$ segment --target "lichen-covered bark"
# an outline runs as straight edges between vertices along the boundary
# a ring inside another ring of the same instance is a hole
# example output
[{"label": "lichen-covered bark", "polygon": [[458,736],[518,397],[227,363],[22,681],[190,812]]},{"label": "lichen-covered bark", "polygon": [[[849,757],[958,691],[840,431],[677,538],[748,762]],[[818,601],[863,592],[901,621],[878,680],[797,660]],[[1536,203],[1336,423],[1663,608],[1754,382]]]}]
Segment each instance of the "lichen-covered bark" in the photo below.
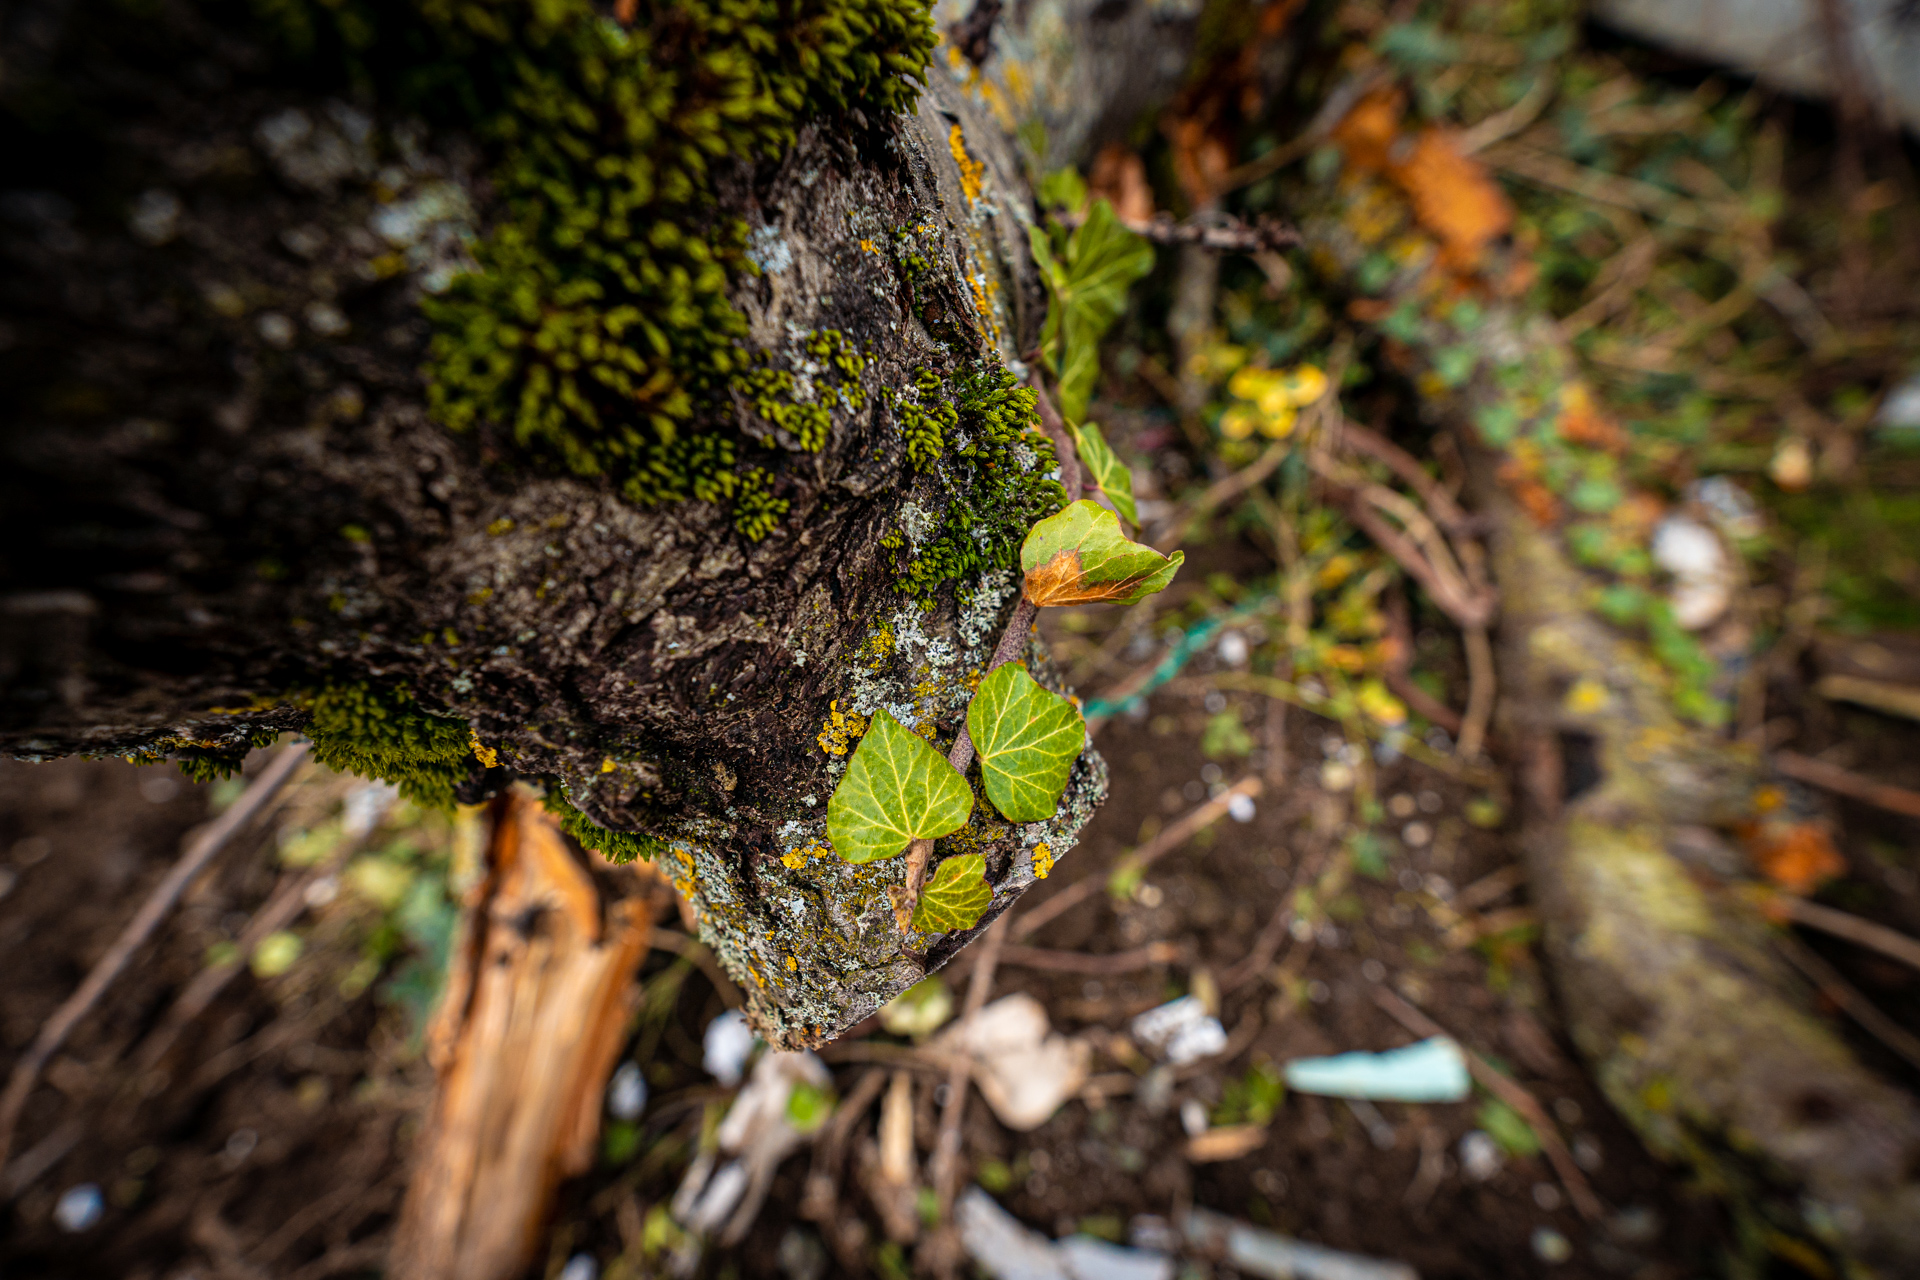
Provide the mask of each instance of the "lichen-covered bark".
[{"label": "lichen-covered bark", "polygon": [[[600,484],[533,467],[500,433],[448,434],[423,409],[421,296],[461,264],[465,238],[487,218],[489,190],[471,144],[290,91],[184,94],[162,80],[120,88],[135,108],[113,137],[118,174],[97,208],[38,193],[8,204],[3,344],[13,401],[4,449],[4,595],[0,595],[0,750],[30,758],[219,748],[306,723],[297,691],[349,682],[407,691],[423,711],[470,722],[479,743],[466,794],[478,795],[511,772],[549,779],[597,825],[669,839],[666,860],[772,1041],[811,1044],[865,1015],[964,940],[899,937],[883,899],[900,861],[854,870],[825,855],[824,810],[852,740],[831,718],[889,708],[902,723],[948,738],[1018,590],[1011,572],[976,570],[910,593],[902,580],[958,502],[981,537],[1008,522],[980,494],[1014,494],[1014,476],[967,476],[965,415],[932,461],[910,459],[900,407],[955,399],[968,373],[1015,363],[1044,306],[1024,248],[1022,176],[997,128],[938,77],[913,117],[815,121],[778,163],[722,162],[716,216],[744,218],[761,273],[738,276],[733,300],[766,367],[794,374],[786,400],[826,406],[831,426],[817,452],[773,426],[739,391],[712,406],[765,448],[786,513],[756,542],[715,503],[640,509]],[[1104,768],[1089,748],[1053,821],[1020,829],[977,819],[936,849],[986,852],[999,911],[1029,882],[1036,843],[1062,855],[1104,790]],[[127,220],[128,196],[146,182],[179,203],[172,219]],[[863,353],[858,376],[833,371],[816,344],[829,331]],[[1012,456],[1036,480],[1051,464],[1039,434]]]}]

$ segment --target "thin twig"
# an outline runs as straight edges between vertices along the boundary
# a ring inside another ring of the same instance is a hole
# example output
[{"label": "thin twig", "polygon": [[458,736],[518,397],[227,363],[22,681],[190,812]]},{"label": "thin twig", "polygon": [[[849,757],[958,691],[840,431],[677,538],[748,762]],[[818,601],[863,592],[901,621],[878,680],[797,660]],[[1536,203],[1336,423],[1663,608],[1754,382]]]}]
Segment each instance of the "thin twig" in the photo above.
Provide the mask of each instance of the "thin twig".
[{"label": "thin twig", "polygon": [[1920,1069],[1920,1039],[1901,1027],[1843,979],[1829,963],[1791,936],[1781,935],[1773,939],[1776,948],[1830,1000],[1869,1033],[1915,1068]]},{"label": "thin twig", "polygon": [[[1299,230],[1268,215],[1262,215],[1251,223],[1211,209],[1180,222],[1163,211],[1146,220],[1116,218],[1120,225],[1154,244],[1170,246],[1189,245],[1214,253],[1247,253],[1273,252],[1302,243]],[[1058,219],[1063,226],[1076,227],[1084,221],[1084,215],[1062,214]]]},{"label": "thin twig", "polygon": [[1269,176],[1311,152],[1351,111],[1361,98],[1391,77],[1391,71],[1382,64],[1367,69],[1335,86],[1304,130],[1292,140],[1257,158],[1228,171],[1215,186],[1215,195],[1221,195]]},{"label": "thin twig", "polygon": [[1844,912],[1784,893],[1776,893],[1767,897],[1767,906],[1788,920],[1852,942],[1920,970],[1920,942],[1895,930]]},{"label": "thin twig", "polygon": [[[1219,980],[1220,989],[1223,993],[1232,991],[1265,972],[1273,962],[1281,944],[1289,933],[1295,917],[1296,893],[1283,894],[1281,902],[1246,956],[1221,973]],[[1323,847],[1316,852],[1311,862],[1303,866],[1293,882],[1294,887],[1306,886],[1318,877],[1327,857],[1327,850]]]},{"label": "thin twig", "polygon": [[1289,443],[1283,440],[1274,442],[1251,464],[1216,481],[1190,503],[1184,505],[1168,519],[1165,532],[1153,541],[1154,548],[1166,555],[1184,540],[1195,523],[1223,504],[1266,479],[1284,460],[1289,451]]},{"label": "thin twig", "polygon": [[[950,1071],[947,1083],[948,1092],[930,1168],[930,1177],[937,1195],[941,1220],[950,1221],[959,1178],[960,1130],[964,1118],[971,1068],[971,1055],[962,1055],[964,1061],[957,1061]],[[1003,913],[987,930],[981,944],[980,956],[972,974],[960,1025],[965,1026],[977,1017],[991,991],[999,954],[1008,933],[1007,918]]]},{"label": "thin twig", "polygon": [[1773,753],[1772,761],[1777,771],[1788,777],[1904,816],[1920,818],[1920,792],[1874,781],[1835,765],[1787,750]]},{"label": "thin twig", "polygon": [[[1576,1210],[1589,1221],[1600,1221],[1605,1215],[1605,1208],[1591,1188],[1541,1105],[1525,1087],[1492,1067],[1482,1057],[1462,1044],[1472,1074],[1479,1083],[1527,1121],[1565,1188]],[[1374,995],[1383,1010],[1413,1033],[1424,1037],[1445,1036],[1460,1043],[1435,1021],[1384,986],[1374,986]]]},{"label": "thin twig", "polygon": [[1486,627],[1482,625],[1465,628],[1463,633],[1469,672],[1468,705],[1456,746],[1459,758],[1470,761],[1481,755],[1493,712],[1496,694],[1496,672],[1491,645]]},{"label": "thin twig", "polygon": [[[1241,672],[1221,672],[1205,678],[1209,687],[1221,689],[1243,689],[1286,701],[1295,706],[1335,721],[1343,721],[1328,697],[1312,695],[1294,683],[1274,677]],[[1396,738],[1394,747],[1408,758],[1447,775],[1478,786],[1498,786],[1502,778],[1492,769],[1435,751],[1417,738],[1403,735]],[[1366,736],[1379,740],[1387,739],[1387,731],[1367,721],[1363,726]]]},{"label": "thin twig", "polygon": [[298,741],[279,750],[234,804],[197,835],[161,882],[154,889],[74,994],[47,1020],[32,1045],[13,1068],[4,1095],[0,1095],[0,1167],[5,1164],[19,1117],[41,1071],[158,927],[188,887],[234,835],[258,814],[306,758],[307,744]]},{"label": "thin twig", "polygon": [[1157,941],[1128,951],[1102,954],[1029,947],[1011,944],[1003,945],[998,962],[1002,967],[1017,967],[1044,971],[1106,976],[1125,974],[1167,965],[1178,961],[1183,953],[1178,943]]},{"label": "thin twig", "polygon": [[[1138,849],[1122,858],[1115,868],[1127,867],[1143,869],[1165,854],[1177,848],[1225,815],[1235,796],[1257,797],[1263,789],[1263,782],[1256,776],[1248,776],[1239,780],[1220,794],[1197,806],[1157,834]],[[1012,928],[1013,939],[1024,939],[1040,927],[1098,892],[1107,878],[1091,873],[1020,916]]]}]

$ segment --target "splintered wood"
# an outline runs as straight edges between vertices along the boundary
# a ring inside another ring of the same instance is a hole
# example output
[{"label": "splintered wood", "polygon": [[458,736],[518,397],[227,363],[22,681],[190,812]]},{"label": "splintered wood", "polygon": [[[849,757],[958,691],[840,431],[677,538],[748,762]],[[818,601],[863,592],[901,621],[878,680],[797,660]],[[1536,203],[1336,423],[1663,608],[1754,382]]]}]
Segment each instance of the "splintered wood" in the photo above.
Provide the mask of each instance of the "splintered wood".
[{"label": "splintered wood", "polygon": [[414,1172],[396,1232],[390,1272],[417,1280],[510,1280],[523,1274],[538,1254],[548,1213],[560,1180],[589,1170],[596,1150],[602,1099],[633,1008],[635,973],[648,948],[654,880],[650,867],[612,869],[617,893],[600,885],[536,798],[517,787],[496,803],[485,875],[467,897],[446,993],[429,1031],[428,1052],[439,1078],[433,1108],[416,1150]]}]

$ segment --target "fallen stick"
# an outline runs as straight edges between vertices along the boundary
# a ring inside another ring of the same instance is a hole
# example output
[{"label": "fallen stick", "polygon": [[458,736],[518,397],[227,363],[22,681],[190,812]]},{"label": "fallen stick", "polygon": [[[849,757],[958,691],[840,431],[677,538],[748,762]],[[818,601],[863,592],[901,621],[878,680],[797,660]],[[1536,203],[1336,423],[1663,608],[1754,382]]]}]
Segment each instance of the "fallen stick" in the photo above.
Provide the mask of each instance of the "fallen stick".
[{"label": "fallen stick", "polygon": [[[947,1083],[948,1092],[929,1172],[937,1197],[941,1222],[951,1222],[959,1175],[960,1129],[964,1116],[972,1058],[964,1056],[951,1067]],[[980,957],[973,972],[959,1026],[978,1016],[991,990],[999,954],[1008,933],[1007,917],[1003,914],[987,930],[980,944]]]},{"label": "fallen stick", "polygon": [[1787,920],[1848,940],[1920,970],[1920,942],[1900,932],[1853,915],[1786,894],[1772,894],[1766,900],[1767,907]]},{"label": "fallen stick", "polygon": [[1792,937],[1784,934],[1773,939],[1776,949],[1808,978],[1822,993],[1866,1031],[1915,1068],[1920,1069],[1920,1040],[1874,1006],[1863,994],[1846,982],[1830,964]]},{"label": "fallen stick", "polygon": [[1157,941],[1128,951],[1100,954],[1009,945],[1003,946],[998,963],[1003,967],[1016,967],[1045,971],[1105,976],[1125,974],[1173,963],[1181,957],[1182,949],[1173,942]]},{"label": "fallen stick", "polygon": [[[1234,796],[1258,797],[1264,786],[1258,777],[1248,776],[1190,811],[1139,848],[1121,859],[1115,870],[1125,867],[1143,869],[1225,815]],[[1063,914],[1098,891],[1105,879],[1089,874],[1020,916],[1011,927],[1011,937],[1016,940],[1026,938],[1042,925]]]},{"label": "fallen stick", "polygon": [[[1478,1082],[1528,1122],[1577,1211],[1589,1221],[1600,1221],[1606,1212],[1542,1107],[1528,1090],[1494,1068],[1475,1052],[1462,1045],[1471,1073]],[[1384,986],[1374,986],[1375,999],[1382,1009],[1414,1034],[1425,1037],[1446,1036],[1460,1043],[1435,1021]]]},{"label": "fallen stick", "polygon": [[31,1046],[14,1067],[0,1101],[0,1167],[5,1164],[21,1112],[44,1067],[79,1023],[87,1016],[190,885],[233,836],[251,820],[281,788],[307,756],[307,744],[298,741],[279,750],[235,802],[191,841],[165,878],[155,888],[73,995],[47,1021]]},{"label": "fallen stick", "polygon": [[1920,818],[1920,792],[1874,781],[1844,768],[1791,751],[1781,750],[1773,753],[1772,762],[1777,771],[1790,778],[1908,817]]}]

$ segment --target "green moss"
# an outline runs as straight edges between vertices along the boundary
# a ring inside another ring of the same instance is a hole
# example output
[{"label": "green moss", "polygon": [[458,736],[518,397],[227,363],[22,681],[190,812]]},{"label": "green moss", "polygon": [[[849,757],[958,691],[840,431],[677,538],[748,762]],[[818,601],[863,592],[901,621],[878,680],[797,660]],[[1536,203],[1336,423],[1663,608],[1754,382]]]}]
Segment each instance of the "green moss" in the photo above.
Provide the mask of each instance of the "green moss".
[{"label": "green moss", "polygon": [[[773,158],[792,145],[806,117],[857,108],[878,116],[912,110],[934,42],[926,0],[641,0],[629,26],[611,20],[590,0],[420,0],[380,7],[361,0],[256,0],[256,5],[291,49],[333,47],[378,95],[476,133],[492,152],[491,181],[501,200],[495,225],[472,251],[478,267],[422,307],[435,328],[426,369],[432,413],[454,431],[499,423],[530,453],[584,476],[607,476],[629,500],[646,504],[695,499],[736,504],[741,531],[770,529],[766,472],[740,464],[744,440],[716,411],[730,378],[744,371],[745,320],[726,299],[730,272],[746,268],[744,225],[713,216],[713,168],[722,158]],[[835,336],[826,356],[853,379],[863,359]],[[803,439],[825,442],[819,415],[806,415]]]},{"label": "green moss", "polygon": [[[981,572],[1016,566],[1021,543],[1033,524],[1063,507],[1066,495],[1058,482],[1048,477],[1058,464],[1050,442],[1035,430],[1035,395],[1004,368],[992,366],[972,370],[943,385],[928,371],[916,378],[920,410],[933,417],[940,430],[925,465],[944,492],[945,510],[939,530],[902,572],[902,587],[910,597],[927,601],[941,584]],[[917,439],[924,455],[927,448],[927,423],[908,418],[905,403],[894,405],[913,454]]]},{"label": "green moss", "polygon": [[832,423],[830,405],[838,402],[856,413],[867,405],[867,392],[859,381],[868,362],[852,343],[834,329],[812,331],[801,345],[806,357],[824,367],[810,376],[811,400],[798,400],[802,385],[792,371],[765,364],[736,374],[731,383],[759,417],[791,435],[799,450],[816,453],[825,446]]},{"label": "green moss", "polygon": [[557,784],[548,784],[543,804],[558,820],[563,830],[584,848],[599,852],[614,864],[626,864],[642,859],[655,860],[667,847],[666,842],[651,836],[610,831],[591,822],[584,814],[565,799]]},{"label": "green moss", "polygon": [[392,783],[404,797],[424,806],[446,808],[454,803],[454,788],[468,777],[474,765],[472,730],[464,720],[432,715],[418,709],[409,691],[399,687],[383,690],[358,682],[332,685],[298,694],[295,700],[311,713],[306,732],[313,744],[313,758],[330,768]]}]

